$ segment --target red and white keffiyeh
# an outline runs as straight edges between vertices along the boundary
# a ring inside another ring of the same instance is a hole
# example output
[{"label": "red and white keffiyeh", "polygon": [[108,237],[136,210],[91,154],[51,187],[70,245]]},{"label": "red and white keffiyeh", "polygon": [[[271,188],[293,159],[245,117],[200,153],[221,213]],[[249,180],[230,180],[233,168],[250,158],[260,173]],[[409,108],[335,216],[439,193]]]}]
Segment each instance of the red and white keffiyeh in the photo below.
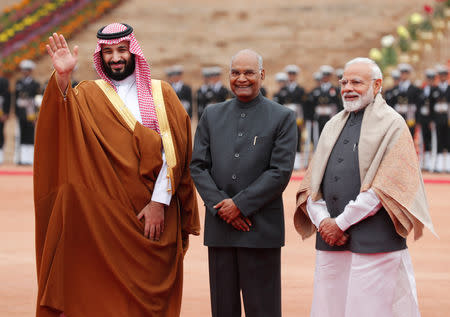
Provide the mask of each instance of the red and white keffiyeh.
[{"label": "red and white keffiyeh", "polygon": [[[135,64],[136,84],[138,96],[139,107],[142,119],[143,125],[155,131],[160,134],[159,126],[153,99],[151,83],[151,77],[150,68],[138,43],[133,32],[126,36],[114,39],[98,39],[96,48],[93,56],[95,69],[101,78],[107,82],[117,91],[117,89],[110,79],[105,73],[102,65],[101,48],[102,44],[107,44],[112,45],[117,44],[123,41],[129,41],[129,52],[135,55]],[[124,25],[119,23],[113,23],[106,26],[102,31],[103,34],[110,34],[122,32],[128,28]]]}]

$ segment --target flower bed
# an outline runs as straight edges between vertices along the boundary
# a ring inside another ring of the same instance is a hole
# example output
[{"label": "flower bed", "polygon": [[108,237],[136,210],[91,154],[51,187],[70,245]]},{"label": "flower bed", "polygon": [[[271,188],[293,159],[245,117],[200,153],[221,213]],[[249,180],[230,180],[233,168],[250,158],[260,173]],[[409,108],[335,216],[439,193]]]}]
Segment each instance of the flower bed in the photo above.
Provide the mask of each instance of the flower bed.
[{"label": "flower bed", "polygon": [[23,0],[22,2],[7,8],[0,14],[0,57],[3,64],[2,69],[4,73],[11,73],[15,71],[22,60],[27,59],[36,59],[46,53],[45,43],[50,35],[55,32],[63,34],[68,39],[78,30],[97,19],[122,2],[124,0],[55,0],[51,1],[35,0]]}]

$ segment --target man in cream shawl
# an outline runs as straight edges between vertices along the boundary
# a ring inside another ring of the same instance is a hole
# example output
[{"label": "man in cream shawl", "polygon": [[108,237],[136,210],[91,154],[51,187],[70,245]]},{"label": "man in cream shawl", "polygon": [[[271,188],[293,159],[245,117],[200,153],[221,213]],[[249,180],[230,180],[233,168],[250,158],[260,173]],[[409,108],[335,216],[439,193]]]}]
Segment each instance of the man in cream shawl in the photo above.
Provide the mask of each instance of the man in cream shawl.
[{"label": "man in cream shawl", "polygon": [[340,81],[344,110],[337,114],[326,124],[319,141],[316,152],[297,193],[297,207],[294,219],[295,227],[304,240],[316,231],[316,263],[313,300],[311,315],[323,317],[420,316],[414,275],[410,257],[406,244],[406,237],[412,229],[416,240],[420,237],[424,226],[434,232],[428,208],[418,160],[408,128],[401,116],[388,106],[380,93],[382,85],[382,74],[375,62],[366,58],[357,58],[347,63],[343,77]]}]

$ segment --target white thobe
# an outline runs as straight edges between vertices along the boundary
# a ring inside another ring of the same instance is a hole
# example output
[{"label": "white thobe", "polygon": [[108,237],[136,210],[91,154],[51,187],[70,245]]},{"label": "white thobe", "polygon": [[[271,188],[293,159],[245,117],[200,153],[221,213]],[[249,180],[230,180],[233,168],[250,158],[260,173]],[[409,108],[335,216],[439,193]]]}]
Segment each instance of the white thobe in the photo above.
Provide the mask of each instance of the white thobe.
[{"label": "white thobe", "polygon": [[[408,249],[398,251],[372,254],[363,254],[346,251],[326,251],[316,250],[316,264],[314,280],[314,292],[311,313],[311,317],[401,317],[420,317],[418,306],[416,286],[412,264]],[[353,225],[366,218],[375,214],[381,207],[381,203],[373,190],[369,189],[368,191],[360,193],[355,200],[348,203],[341,214],[336,219],[336,224],[344,231]],[[323,198],[314,203],[308,196],[307,211],[309,216],[314,225],[319,228],[321,221],[330,216]]]}]

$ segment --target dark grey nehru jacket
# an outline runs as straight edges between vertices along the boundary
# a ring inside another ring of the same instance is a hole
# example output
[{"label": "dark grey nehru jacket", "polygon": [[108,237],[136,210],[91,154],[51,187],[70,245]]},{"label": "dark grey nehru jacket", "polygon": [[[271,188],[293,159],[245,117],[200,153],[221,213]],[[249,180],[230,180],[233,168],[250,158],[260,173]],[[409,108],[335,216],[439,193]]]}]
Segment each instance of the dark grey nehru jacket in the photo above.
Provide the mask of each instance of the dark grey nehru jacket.
[{"label": "dark grey nehru jacket", "polygon": [[[359,169],[358,150],[358,144],[360,136],[361,127],[364,110],[356,113],[352,111],[330,155],[322,182],[321,187],[324,199],[331,217],[334,218],[341,214],[350,200],[355,200],[360,190],[361,185]],[[356,253],[370,253],[389,252],[404,249],[406,248],[406,240],[398,235],[388,214],[384,208],[381,208],[374,216],[370,216],[346,230],[350,237],[347,243],[340,247],[334,247],[330,246],[321,238],[320,234],[316,234],[316,249],[328,251],[338,251],[349,250]]]},{"label": "dark grey nehru jacket", "polygon": [[[277,248],[284,245],[284,216],[282,194],[289,181],[292,171],[297,140],[297,133],[294,112],[266,98],[260,94],[249,103],[241,102],[235,98],[206,108],[199,122],[196,132],[191,166],[191,174],[206,207],[204,242],[206,246],[219,247]],[[226,198],[231,198],[244,215],[250,218],[253,224],[249,232],[238,231],[221,219],[213,206]]]}]

